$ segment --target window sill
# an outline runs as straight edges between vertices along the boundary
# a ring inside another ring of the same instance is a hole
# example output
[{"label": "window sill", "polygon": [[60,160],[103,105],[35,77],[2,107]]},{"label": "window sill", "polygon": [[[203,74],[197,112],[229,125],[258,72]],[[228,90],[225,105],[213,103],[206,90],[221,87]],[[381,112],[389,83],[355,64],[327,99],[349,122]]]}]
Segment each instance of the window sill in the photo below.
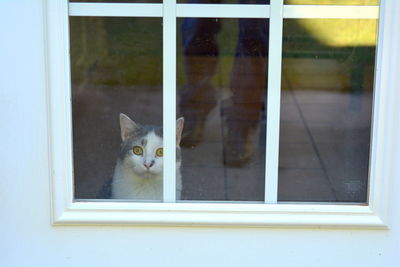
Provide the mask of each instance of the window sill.
[{"label": "window sill", "polygon": [[369,206],[355,205],[313,205],[291,204],[256,204],[188,203],[139,203],[117,202],[74,202],[66,209],[55,213],[53,219],[53,225],[152,225],[175,226],[215,226],[238,227],[308,227],[331,228],[345,228],[388,229],[388,227],[379,216],[375,214]]}]

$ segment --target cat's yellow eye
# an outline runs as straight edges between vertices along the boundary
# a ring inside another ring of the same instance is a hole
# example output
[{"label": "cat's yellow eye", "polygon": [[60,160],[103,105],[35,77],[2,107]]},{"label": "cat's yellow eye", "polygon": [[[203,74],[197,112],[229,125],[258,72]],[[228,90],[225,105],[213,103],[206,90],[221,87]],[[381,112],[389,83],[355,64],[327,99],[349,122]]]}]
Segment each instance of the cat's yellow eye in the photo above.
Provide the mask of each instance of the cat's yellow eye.
[{"label": "cat's yellow eye", "polygon": [[142,155],[143,153],[143,149],[139,146],[134,146],[133,149],[133,153],[136,155]]},{"label": "cat's yellow eye", "polygon": [[162,157],[163,155],[163,148],[159,148],[156,150],[156,154],[158,157]]}]

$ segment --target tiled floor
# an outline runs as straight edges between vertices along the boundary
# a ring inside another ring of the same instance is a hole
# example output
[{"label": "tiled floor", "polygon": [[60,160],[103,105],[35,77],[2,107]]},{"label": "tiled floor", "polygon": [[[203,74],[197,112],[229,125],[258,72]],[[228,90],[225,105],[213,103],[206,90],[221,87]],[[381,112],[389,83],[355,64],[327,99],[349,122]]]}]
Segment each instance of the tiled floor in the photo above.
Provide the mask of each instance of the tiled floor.
[{"label": "tiled floor", "polygon": [[[292,93],[297,103],[296,107],[301,120],[296,121],[296,117],[292,117],[290,121],[281,123],[279,187],[279,200],[337,201],[358,202],[366,201],[366,195],[368,171],[368,161],[370,129],[366,120],[370,120],[358,112],[354,115],[348,101],[339,99],[344,98],[349,94],[343,93],[338,93],[301,91]],[[326,105],[312,103],[313,99],[319,102],[322,96],[326,101],[331,98],[332,102]],[[306,102],[297,101],[298,97],[305,100],[305,95],[308,97]],[[296,184],[296,192],[289,190]],[[315,180],[315,173],[319,173],[319,179]],[[304,175],[310,175],[308,180]],[[348,187],[349,183],[353,185]],[[335,99],[338,100],[336,105]]]},{"label": "tiled floor", "polygon": [[[316,62],[306,61],[291,62],[293,68],[284,67],[281,113],[278,198],[282,201],[314,201],[329,202],[333,201],[360,202],[366,201],[371,107],[371,93],[355,94],[343,89],[346,78],[340,75],[340,69],[335,62],[320,62],[325,68],[318,69]],[[146,89],[134,87],[115,90],[105,87],[91,91],[87,96],[82,91],[75,101],[74,124],[75,185],[77,198],[94,198],[104,182],[111,177],[120,142],[118,120],[118,112],[123,112],[140,122],[146,124],[160,124],[162,120],[162,99],[161,88]],[[222,132],[226,131],[221,117],[220,104],[222,100],[228,97],[226,87],[221,94],[218,104],[207,117],[203,142],[192,148],[182,148],[183,162],[182,172],[184,189],[182,197],[187,200],[212,201],[262,201],[264,197],[265,151],[265,120],[260,121],[257,132],[252,136],[254,154],[250,162],[241,168],[226,167],[223,163],[224,150]],[[321,77],[316,78],[310,74],[317,70]]]},{"label": "tiled floor", "polygon": [[[290,62],[293,68],[285,72],[283,83],[281,114],[278,197],[280,201],[365,202],[368,179],[368,164],[371,106],[371,93],[356,94],[344,89],[346,79],[341,72],[338,62],[325,60],[321,62],[302,60],[298,62]],[[184,161],[183,173],[186,181],[184,198],[199,200],[262,200],[264,192],[265,146],[265,121],[261,121],[258,133],[253,136],[255,153],[251,161],[243,168],[231,168],[223,166],[223,144],[212,136],[219,136],[223,126],[218,105],[209,115],[206,127],[205,141],[195,148],[183,149]],[[317,72],[321,77],[314,77]],[[203,171],[196,172],[196,168]]]},{"label": "tiled floor", "polygon": [[[365,202],[368,182],[368,166],[371,110],[372,102],[371,90],[366,90],[361,93],[352,93],[348,86],[349,75],[341,70],[341,63],[331,60],[292,59],[284,62],[281,127],[279,185],[279,199],[290,201],[328,201],[351,202]],[[364,88],[372,88],[372,84],[364,84]]]}]

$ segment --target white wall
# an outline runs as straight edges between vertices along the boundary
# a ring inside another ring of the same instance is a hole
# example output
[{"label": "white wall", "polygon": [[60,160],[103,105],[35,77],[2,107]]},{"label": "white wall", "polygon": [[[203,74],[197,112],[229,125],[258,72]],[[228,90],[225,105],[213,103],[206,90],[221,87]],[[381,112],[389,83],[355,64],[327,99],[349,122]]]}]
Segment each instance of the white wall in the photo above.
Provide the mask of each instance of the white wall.
[{"label": "white wall", "polygon": [[[52,227],[50,223],[50,207],[48,161],[46,127],[46,93],[44,65],[43,4],[41,0],[1,0],[0,7],[0,144],[0,266],[298,266],[303,262],[307,266],[400,266],[400,205],[393,205],[392,216],[392,227],[391,231],[379,230],[264,229],[224,228],[102,227],[97,226]],[[393,190],[400,190],[400,179],[395,179]],[[400,166],[393,171],[393,176],[400,178]],[[400,194],[394,194],[393,203],[400,203]],[[393,155],[400,160],[400,147]]]}]

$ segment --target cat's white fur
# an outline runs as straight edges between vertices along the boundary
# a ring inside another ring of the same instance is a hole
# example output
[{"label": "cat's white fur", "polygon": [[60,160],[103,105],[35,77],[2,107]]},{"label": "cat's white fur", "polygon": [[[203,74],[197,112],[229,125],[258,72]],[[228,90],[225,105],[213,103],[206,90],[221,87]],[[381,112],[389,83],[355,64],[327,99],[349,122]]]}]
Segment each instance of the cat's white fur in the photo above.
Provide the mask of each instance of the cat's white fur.
[{"label": "cat's white fur", "polygon": [[[143,147],[143,155],[135,155],[131,149],[123,159],[118,159],[114,172],[112,187],[112,198],[117,199],[150,200],[162,201],[163,197],[163,157],[156,157],[156,150],[163,147],[163,142],[162,137],[158,136],[154,131],[152,131],[142,138],[146,140],[146,146]],[[130,131],[134,130],[136,124],[125,115],[121,114],[120,118],[121,130],[121,135],[123,140],[128,137]],[[176,165],[176,198],[180,199],[182,187],[182,179],[180,169],[180,160]],[[180,137],[183,126],[183,117],[177,121],[177,143],[179,146]],[[145,163],[148,163],[154,161],[153,166],[148,169],[145,167]]]}]

